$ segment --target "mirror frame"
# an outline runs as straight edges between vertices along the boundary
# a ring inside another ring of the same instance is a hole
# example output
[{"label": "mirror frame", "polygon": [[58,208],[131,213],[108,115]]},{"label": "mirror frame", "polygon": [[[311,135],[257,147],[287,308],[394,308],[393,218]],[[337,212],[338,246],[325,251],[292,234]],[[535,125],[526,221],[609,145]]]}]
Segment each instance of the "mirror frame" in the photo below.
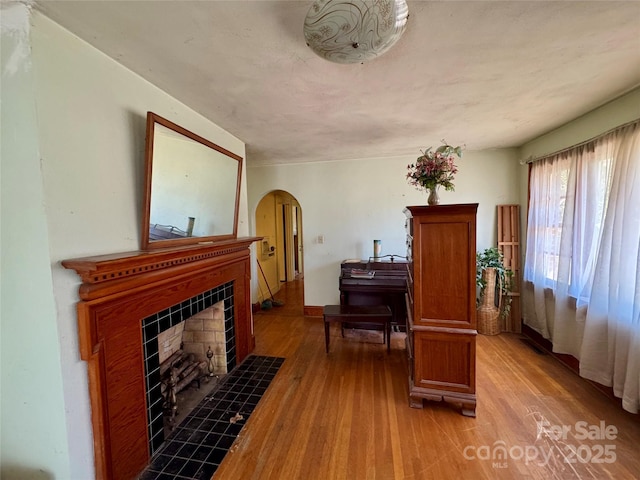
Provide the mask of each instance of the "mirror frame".
[{"label": "mirror frame", "polygon": [[[164,248],[202,244],[210,244],[214,242],[237,238],[238,218],[242,168],[243,158],[196,134],[152,112],[147,112],[145,151],[145,173],[141,241],[141,250],[152,250]],[[205,236],[198,236],[161,240],[150,240],[150,222],[152,187],[155,124],[159,124],[173,131],[231,158],[238,162],[234,210],[233,227],[232,233],[219,235]]]}]

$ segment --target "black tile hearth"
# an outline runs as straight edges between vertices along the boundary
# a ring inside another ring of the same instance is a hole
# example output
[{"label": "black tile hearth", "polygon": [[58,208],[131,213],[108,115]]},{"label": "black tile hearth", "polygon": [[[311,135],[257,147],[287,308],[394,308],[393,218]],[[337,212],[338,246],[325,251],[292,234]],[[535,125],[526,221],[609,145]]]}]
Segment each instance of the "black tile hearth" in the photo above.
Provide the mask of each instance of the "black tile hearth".
[{"label": "black tile hearth", "polygon": [[173,432],[154,456],[150,464],[140,476],[138,480],[209,480],[214,473],[260,400],[284,361],[284,358],[252,355],[228,374],[202,401]]}]

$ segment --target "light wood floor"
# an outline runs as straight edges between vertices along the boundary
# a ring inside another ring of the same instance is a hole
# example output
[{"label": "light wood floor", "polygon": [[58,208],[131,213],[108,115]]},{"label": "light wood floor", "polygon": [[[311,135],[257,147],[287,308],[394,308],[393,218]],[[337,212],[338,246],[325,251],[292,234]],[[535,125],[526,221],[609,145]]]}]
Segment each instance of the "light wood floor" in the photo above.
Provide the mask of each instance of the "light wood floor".
[{"label": "light wood floor", "polygon": [[[464,417],[452,406],[435,402],[426,402],[423,409],[410,409],[407,394],[407,375],[403,333],[392,334],[392,352],[387,354],[376,333],[367,336],[350,334],[341,339],[338,325],[332,326],[331,353],[325,354],[322,318],[304,317],[301,296],[301,280],[289,284],[275,296],[286,305],[255,314],[256,354],[285,357],[284,364],[214,476],[215,480],[278,479],[511,479],[631,479],[640,478],[640,424],[638,417],[627,413],[588,383],[547,355],[537,353],[516,335],[477,336],[477,418]],[[597,434],[602,421],[615,438],[580,439],[583,426]],[[553,431],[567,429],[564,438]]]}]

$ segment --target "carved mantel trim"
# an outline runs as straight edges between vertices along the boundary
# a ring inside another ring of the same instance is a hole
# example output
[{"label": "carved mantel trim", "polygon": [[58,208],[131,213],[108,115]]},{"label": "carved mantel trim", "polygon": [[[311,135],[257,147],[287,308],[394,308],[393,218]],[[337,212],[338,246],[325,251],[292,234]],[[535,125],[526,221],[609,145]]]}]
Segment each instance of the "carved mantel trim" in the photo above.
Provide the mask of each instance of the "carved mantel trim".
[{"label": "carved mantel trim", "polygon": [[[198,245],[149,251],[137,251],[65,260],[61,262],[64,267],[75,270],[85,284],[93,285],[120,280],[128,280],[133,277],[182,265],[187,265],[192,268],[194,263],[244,251],[252,243],[261,239],[263,237],[245,237],[237,239],[219,242],[210,242]],[[94,291],[95,288],[86,287],[80,291],[81,295],[87,291]]]},{"label": "carved mantel trim", "polygon": [[250,290],[250,245],[261,237],[247,237],[197,246],[141,251],[65,260],[61,265],[76,271],[83,281],[79,288],[80,301],[77,306],[80,355],[87,362],[91,403],[96,479],[133,479],[149,462],[141,320],[146,317],[217,286],[234,281],[234,316],[236,336],[236,356],[238,364],[253,350],[255,343],[252,326]]}]

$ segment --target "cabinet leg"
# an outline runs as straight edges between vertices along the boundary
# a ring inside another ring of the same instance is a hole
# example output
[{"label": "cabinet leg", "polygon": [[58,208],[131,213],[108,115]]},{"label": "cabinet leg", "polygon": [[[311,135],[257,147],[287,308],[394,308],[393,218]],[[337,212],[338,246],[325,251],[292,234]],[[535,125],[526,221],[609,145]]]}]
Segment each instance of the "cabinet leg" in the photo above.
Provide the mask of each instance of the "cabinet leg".
[{"label": "cabinet leg", "polygon": [[329,322],[325,320],[325,339],[326,353],[329,353],[329,346],[330,330],[330,326]]},{"label": "cabinet leg", "polygon": [[423,409],[424,405],[423,399],[422,398],[410,396],[409,399],[409,403],[411,408],[416,408]]}]

